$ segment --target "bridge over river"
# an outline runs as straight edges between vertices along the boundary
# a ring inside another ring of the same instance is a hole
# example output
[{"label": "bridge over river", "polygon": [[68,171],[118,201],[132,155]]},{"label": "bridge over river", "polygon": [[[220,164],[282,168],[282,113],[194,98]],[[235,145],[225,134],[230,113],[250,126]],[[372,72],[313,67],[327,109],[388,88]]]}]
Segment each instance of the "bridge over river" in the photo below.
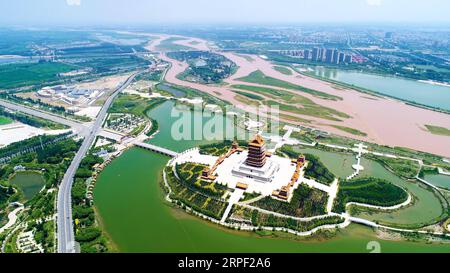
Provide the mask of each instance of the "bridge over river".
[{"label": "bridge over river", "polygon": [[176,157],[178,154],[178,153],[165,148],[164,148],[150,144],[141,142],[137,142],[139,143],[135,143],[135,146],[152,151],[158,153],[168,156],[172,157]]},{"label": "bridge over river", "polygon": [[135,146],[161,154],[171,157],[175,157],[179,154],[166,148],[165,148],[150,144],[143,142],[142,143],[142,139],[132,137],[122,133],[112,130],[106,129],[102,129],[99,133],[98,135],[110,140],[114,141],[118,143],[126,144],[126,143],[130,144],[134,144]]}]

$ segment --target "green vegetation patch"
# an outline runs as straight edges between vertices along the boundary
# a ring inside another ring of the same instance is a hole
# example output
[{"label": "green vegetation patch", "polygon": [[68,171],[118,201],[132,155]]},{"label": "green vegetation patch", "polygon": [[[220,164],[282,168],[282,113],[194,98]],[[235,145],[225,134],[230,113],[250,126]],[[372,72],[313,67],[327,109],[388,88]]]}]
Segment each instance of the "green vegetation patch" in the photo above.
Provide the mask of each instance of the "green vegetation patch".
[{"label": "green vegetation patch", "polygon": [[407,200],[408,196],[406,191],[385,180],[371,177],[361,178],[347,182],[340,183],[339,191],[335,201],[333,210],[340,213],[345,211],[345,205],[350,202],[356,202],[371,205],[387,207],[399,204]]},{"label": "green vegetation patch", "polygon": [[342,100],[342,98],[337,96],[332,95],[322,92],[314,90],[297,85],[284,81],[275,78],[269,77],[264,74],[259,70],[253,72],[249,75],[245,77],[237,79],[246,82],[260,84],[277,87],[287,89],[295,90],[307,93],[321,98],[333,100]]},{"label": "green vegetation patch", "polygon": [[163,70],[151,70],[153,71],[143,73],[138,75],[136,78],[136,81],[144,80],[147,81],[153,81],[158,82],[162,80]]},{"label": "green vegetation patch", "polygon": [[127,113],[143,117],[147,117],[146,112],[155,107],[159,105],[165,101],[164,99],[147,99],[142,97],[138,95],[120,94],[116,99],[113,104],[109,110],[110,113]]},{"label": "green vegetation patch", "polygon": [[39,63],[17,64],[12,64],[4,65],[0,66],[0,89],[4,89],[15,88],[25,86],[29,86],[38,84],[42,84],[46,82],[50,82],[55,81],[59,79],[59,74],[71,71],[76,69],[76,67],[62,63],[54,62],[37,62]]},{"label": "green vegetation patch", "polygon": [[[219,156],[224,154],[230,149],[233,142],[233,141],[229,140],[225,140],[225,141],[217,143],[207,144],[199,146],[199,150],[200,154]],[[242,147],[245,147],[249,144],[245,141],[238,141],[238,145]]]},{"label": "green vegetation patch", "polygon": [[319,158],[314,155],[310,154],[305,154],[306,159],[308,162],[308,164],[305,171],[305,177],[313,179],[320,183],[324,184],[329,185],[335,180],[335,178],[334,174],[329,171],[327,167],[321,162]]},{"label": "green vegetation patch", "polygon": [[[315,138],[309,134],[308,134],[304,131],[296,132],[298,131],[293,131],[290,137],[293,138],[297,139],[301,141],[303,141],[307,143],[313,143],[315,140]],[[283,135],[283,133],[280,134]]]},{"label": "green vegetation patch", "polygon": [[165,82],[164,83],[157,86],[158,88],[162,88],[164,85],[164,90],[174,94],[174,95],[178,97],[195,98],[202,98],[205,103],[209,104],[213,104],[221,106],[229,105],[229,103],[227,102],[207,94],[203,92],[196,89],[191,88],[172,84]]},{"label": "green vegetation patch", "polygon": [[241,91],[236,91],[234,92],[238,94],[254,100],[263,101],[264,99],[264,98],[258,95],[252,93]]},{"label": "green vegetation patch", "polygon": [[253,99],[252,99],[248,97],[237,94],[234,97],[234,99],[241,103],[243,105],[258,106],[260,105],[260,101]]},{"label": "green vegetation patch", "polygon": [[302,153],[295,151],[294,150],[292,146],[285,145],[278,149],[278,151],[276,152],[287,155],[289,158],[293,159],[297,159]]},{"label": "green vegetation patch", "polygon": [[438,175],[439,173],[439,172],[438,168],[434,167],[423,166],[420,170],[419,174],[418,174],[421,179],[425,178],[425,175]]},{"label": "green vegetation patch", "polygon": [[75,181],[72,189],[73,219],[75,223],[75,233],[76,241],[80,243],[81,251],[84,253],[106,252],[110,250],[108,242],[98,225],[95,219],[95,211],[91,202],[86,198],[87,188],[87,183],[94,173],[94,166],[103,162],[103,159],[92,154],[88,154],[82,161],[79,168],[76,173],[75,177]]},{"label": "green vegetation patch", "polygon": [[[317,156],[310,154],[303,154],[308,162],[305,172],[305,178],[313,179],[318,182],[326,185],[330,185],[335,179],[334,175],[320,160]],[[292,146],[285,145],[278,151],[281,153],[286,155],[290,158],[297,159],[302,153],[295,151]]]},{"label": "green vegetation patch", "polygon": [[449,136],[450,136],[450,129],[449,129],[442,127],[431,125],[425,125],[425,126],[429,132],[436,135]]},{"label": "green vegetation patch", "polygon": [[358,136],[367,136],[367,134],[363,132],[356,129],[344,126],[338,125],[330,125],[330,126],[345,132]]},{"label": "green vegetation patch", "polygon": [[47,253],[51,253],[53,252],[55,248],[54,243],[54,238],[55,226],[54,219],[50,221],[44,222],[40,222],[32,221],[29,225],[27,229],[28,230],[33,230],[35,231],[34,235],[34,239],[35,239],[37,243],[43,246]]},{"label": "green vegetation patch", "polygon": [[[322,106],[303,96],[288,91],[270,88],[246,85],[232,85],[231,87],[236,89],[248,91],[262,95],[271,99],[266,99],[259,96],[258,98],[248,95],[248,92],[243,93],[235,92],[237,93],[266,104],[267,105],[274,105],[279,107],[283,111],[291,112],[296,114],[312,116],[335,121],[339,121],[341,120],[335,117],[344,118],[350,118],[350,116],[342,112],[340,112],[334,109]],[[300,104],[303,107],[299,107]]]},{"label": "green vegetation patch", "polygon": [[[0,125],[8,124],[8,120],[10,124],[13,120],[16,120],[22,123],[32,126],[32,127],[43,128],[53,129],[54,130],[67,129],[68,127],[64,125],[47,120],[29,115],[23,113],[7,111],[2,108],[0,108]],[[7,123],[2,123],[2,120],[6,122]]]},{"label": "green vegetation patch", "polygon": [[300,185],[299,188],[294,191],[291,201],[289,203],[287,202],[277,200],[269,196],[251,204],[264,209],[271,211],[296,217],[309,217],[326,214],[326,205],[328,197],[327,193],[314,188],[309,187],[306,185]]},{"label": "green vegetation patch", "polygon": [[[7,146],[0,149],[0,158],[12,156],[19,154],[23,152],[31,151],[35,150],[39,161],[45,162],[49,160],[55,160],[59,163],[64,157],[66,152],[72,151],[73,146],[75,142],[71,141],[71,139],[67,140],[66,139],[71,133],[65,133],[58,135],[47,135],[37,136],[18,142],[13,143]],[[25,161],[34,159],[32,158],[28,158]],[[51,154],[51,151],[55,151],[55,154]],[[51,147],[45,149],[49,144]],[[46,150],[49,150],[49,154],[46,153]],[[45,158],[48,154],[49,158]],[[40,155],[43,155],[41,159]],[[21,163],[20,161],[16,163]]]},{"label": "green vegetation patch", "polygon": [[224,79],[230,76],[235,72],[237,67],[233,62],[222,55],[204,51],[180,51],[178,52],[172,52],[168,53],[169,57],[180,61],[187,62],[189,66],[186,71],[179,75],[180,79],[194,82],[198,82],[206,84],[219,83]]},{"label": "green vegetation patch", "polygon": [[282,66],[274,66],[273,68],[277,71],[283,74],[288,75],[292,75],[293,73],[289,68]]},{"label": "green vegetation patch", "polygon": [[[272,107],[279,107],[279,110],[289,112],[296,114],[316,117],[323,118],[328,120],[337,121],[342,121],[339,119],[334,117],[332,112],[337,112],[329,108],[321,107],[322,106],[314,107],[316,106],[310,107],[309,105],[302,107],[290,104],[283,104],[273,100],[269,100],[265,102],[266,104]],[[345,115],[344,113],[340,113],[339,115]]]},{"label": "green vegetation patch", "polygon": [[309,231],[317,227],[324,225],[328,225],[339,224],[345,220],[339,216],[329,216],[322,218],[318,219],[314,219],[310,221],[302,221],[298,220],[288,217],[281,217],[259,211],[255,209],[246,208],[238,206],[234,206],[232,211],[232,215],[245,219],[251,220],[252,225],[261,227],[288,228],[289,229],[301,232]]},{"label": "green vegetation patch", "polygon": [[391,171],[395,174],[400,177],[407,178],[414,178],[419,172],[420,166],[418,162],[410,160],[399,158],[392,158],[376,156],[372,155],[368,155],[368,157],[377,161],[383,165],[386,168]]},{"label": "green vegetation patch", "polygon": [[177,44],[174,42],[182,40],[186,40],[185,38],[179,37],[172,37],[161,41],[161,43],[156,47],[158,51],[185,51],[194,50],[192,49],[194,48],[183,45]]},{"label": "green vegetation patch", "polygon": [[[72,138],[67,139],[63,139],[56,140],[62,136],[42,136],[43,140],[42,145],[38,137],[18,142],[10,145],[0,150],[0,153],[7,154],[11,152],[16,156],[11,159],[0,167],[0,211],[2,211],[2,190],[7,189],[8,196],[5,204],[17,201],[24,203],[27,209],[21,212],[20,219],[22,223],[27,223],[26,231],[34,230],[36,241],[42,245],[45,252],[50,253],[55,251],[54,239],[55,237],[54,224],[53,220],[45,221],[54,216],[57,191],[54,190],[61,181],[77,150],[79,149],[81,142],[75,142]],[[23,177],[25,184],[13,183],[14,175],[23,175],[31,172],[35,175],[42,176],[43,180],[32,182],[29,177]],[[17,252],[15,245],[17,235],[13,234],[6,247],[8,252]],[[17,173],[13,168],[19,165],[25,167],[27,171],[26,173],[21,172]],[[45,185],[44,190],[40,191],[39,190]],[[27,189],[24,187],[32,187]]]},{"label": "green vegetation patch", "polygon": [[244,192],[243,198],[239,201],[243,202],[251,200],[257,198],[257,197],[261,196],[261,194],[252,192],[253,193]]},{"label": "green vegetation patch", "polygon": [[[280,99],[284,101],[291,101],[297,96],[294,93],[282,90],[264,87],[255,86],[239,84],[240,85],[233,85],[231,86],[232,88],[255,92],[274,99]],[[305,97],[299,96],[300,98],[304,98]]]},{"label": "green vegetation patch", "polygon": [[[213,191],[208,186],[204,184],[200,186],[191,183],[195,180],[195,176],[185,174],[184,176],[191,181],[186,181],[182,178],[178,179],[173,171],[172,167],[167,167],[165,168],[167,182],[172,190],[171,198],[180,206],[188,206],[196,211],[213,218],[220,219],[227,205],[227,203],[217,198],[218,194],[208,195]],[[193,166],[183,166],[183,169],[190,170],[190,172],[196,172],[200,169]],[[216,188],[216,190],[221,190],[221,188]],[[179,165],[176,169],[180,169]]]},{"label": "green vegetation patch", "polygon": [[[8,118],[10,117],[0,116],[0,125],[6,125],[12,123],[12,119]],[[0,110],[1,112],[1,108]]]},{"label": "green vegetation patch", "polygon": [[198,192],[210,196],[217,198],[221,198],[224,194],[227,188],[217,183],[204,181],[200,179],[201,174],[203,169],[208,166],[199,164],[189,163],[184,163],[176,166],[176,170],[179,177],[182,183],[186,186],[193,189]]},{"label": "green vegetation patch", "polygon": [[[13,187],[9,186],[4,186],[0,184],[0,210],[2,210],[7,204],[9,199],[15,192]],[[3,170],[1,169],[0,169],[1,172]]]}]

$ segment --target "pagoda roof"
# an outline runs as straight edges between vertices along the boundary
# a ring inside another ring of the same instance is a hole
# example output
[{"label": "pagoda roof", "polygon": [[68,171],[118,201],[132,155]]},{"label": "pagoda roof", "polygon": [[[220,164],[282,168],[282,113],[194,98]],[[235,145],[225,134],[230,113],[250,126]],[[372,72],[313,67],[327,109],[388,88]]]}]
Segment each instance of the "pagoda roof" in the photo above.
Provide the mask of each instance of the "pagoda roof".
[{"label": "pagoda roof", "polygon": [[252,145],[261,146],[265,144],[265,142],[262,136],[258,134],[257,134],[253,140],[248,144]]}]

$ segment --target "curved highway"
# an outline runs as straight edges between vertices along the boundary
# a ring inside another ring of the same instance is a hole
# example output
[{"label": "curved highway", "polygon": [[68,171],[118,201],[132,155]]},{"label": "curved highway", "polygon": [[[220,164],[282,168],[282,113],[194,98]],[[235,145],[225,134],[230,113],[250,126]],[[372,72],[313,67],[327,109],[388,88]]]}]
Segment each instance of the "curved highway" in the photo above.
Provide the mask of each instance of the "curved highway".
[{"label": "curved highway", "polygon": [[60,185],[57,198],[57,229],[58,253],[76,253],[74,231],[72,217],[71,190],[74,176],[82,160],[94,141],[97,134],[101,129],[108,110],[117,95],[131,83],[138,74],[138,73],[131,75],[119,88],[117,88],[114,92],[105,102],[95,121],[90,131],[85,138],[80,148],[66,172]]}]

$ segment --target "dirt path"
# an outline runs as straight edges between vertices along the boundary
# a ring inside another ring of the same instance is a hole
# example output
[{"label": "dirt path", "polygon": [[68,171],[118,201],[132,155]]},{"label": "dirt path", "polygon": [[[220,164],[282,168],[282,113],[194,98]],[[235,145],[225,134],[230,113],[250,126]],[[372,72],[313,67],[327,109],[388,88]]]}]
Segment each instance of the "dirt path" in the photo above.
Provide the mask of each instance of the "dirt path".
[{"label": "dirt path", "polygon": [[[313,117],[289,113],[288,115],[311,120],[314,124],[305,124],[329,131],[336,134],[361,140],[370,141],[383,145],[406,147],[450,157],[450,137],[434,135],[425,130],[424,126],[428,124],[450,128],[450,115],[420,108],[408,105],[403,102],[388,98],[381,98],[359,92],[355,90],[337,88],[332,84],[294,72],[290,75],[286,75],[274,69],[272,63],[257,56],[218,51],[211,47],[210,43],[202,39],[171,35],[148,34],[149,36],[158,37],[150,42],[147,48],[151,51],[156,51],[157,47],[163,40],[173,37],[181,37],[185,39],[173,41],[177,44],[187,46],[197,50],[211,50],[226,57],[236,63],[239,68],[236,73],[223,81],[229,84],[239,84],[254,85],[237,80],[257,70],[262,71],[265,75],[295,84],[344,98],[340,101],[326,100],[298,91],[299,94],[312,100],[317,104],[343,112],[352,117],[341,122],[335,122]],[[159,52],[161,59],[173,64],[167,74],[165,80],[170,83],[199,90],[229,102],[241,108],[242,103],[236,100],[234,92],[228,86],[216,86],[184,81],[175,77],[187,68],[188,64],[169,58],[164,52]],[[367,133],[367,137],[355,136],[330,126],[330,124],[350,127]],[[293,123],[301,124],[301,121]]]}]

